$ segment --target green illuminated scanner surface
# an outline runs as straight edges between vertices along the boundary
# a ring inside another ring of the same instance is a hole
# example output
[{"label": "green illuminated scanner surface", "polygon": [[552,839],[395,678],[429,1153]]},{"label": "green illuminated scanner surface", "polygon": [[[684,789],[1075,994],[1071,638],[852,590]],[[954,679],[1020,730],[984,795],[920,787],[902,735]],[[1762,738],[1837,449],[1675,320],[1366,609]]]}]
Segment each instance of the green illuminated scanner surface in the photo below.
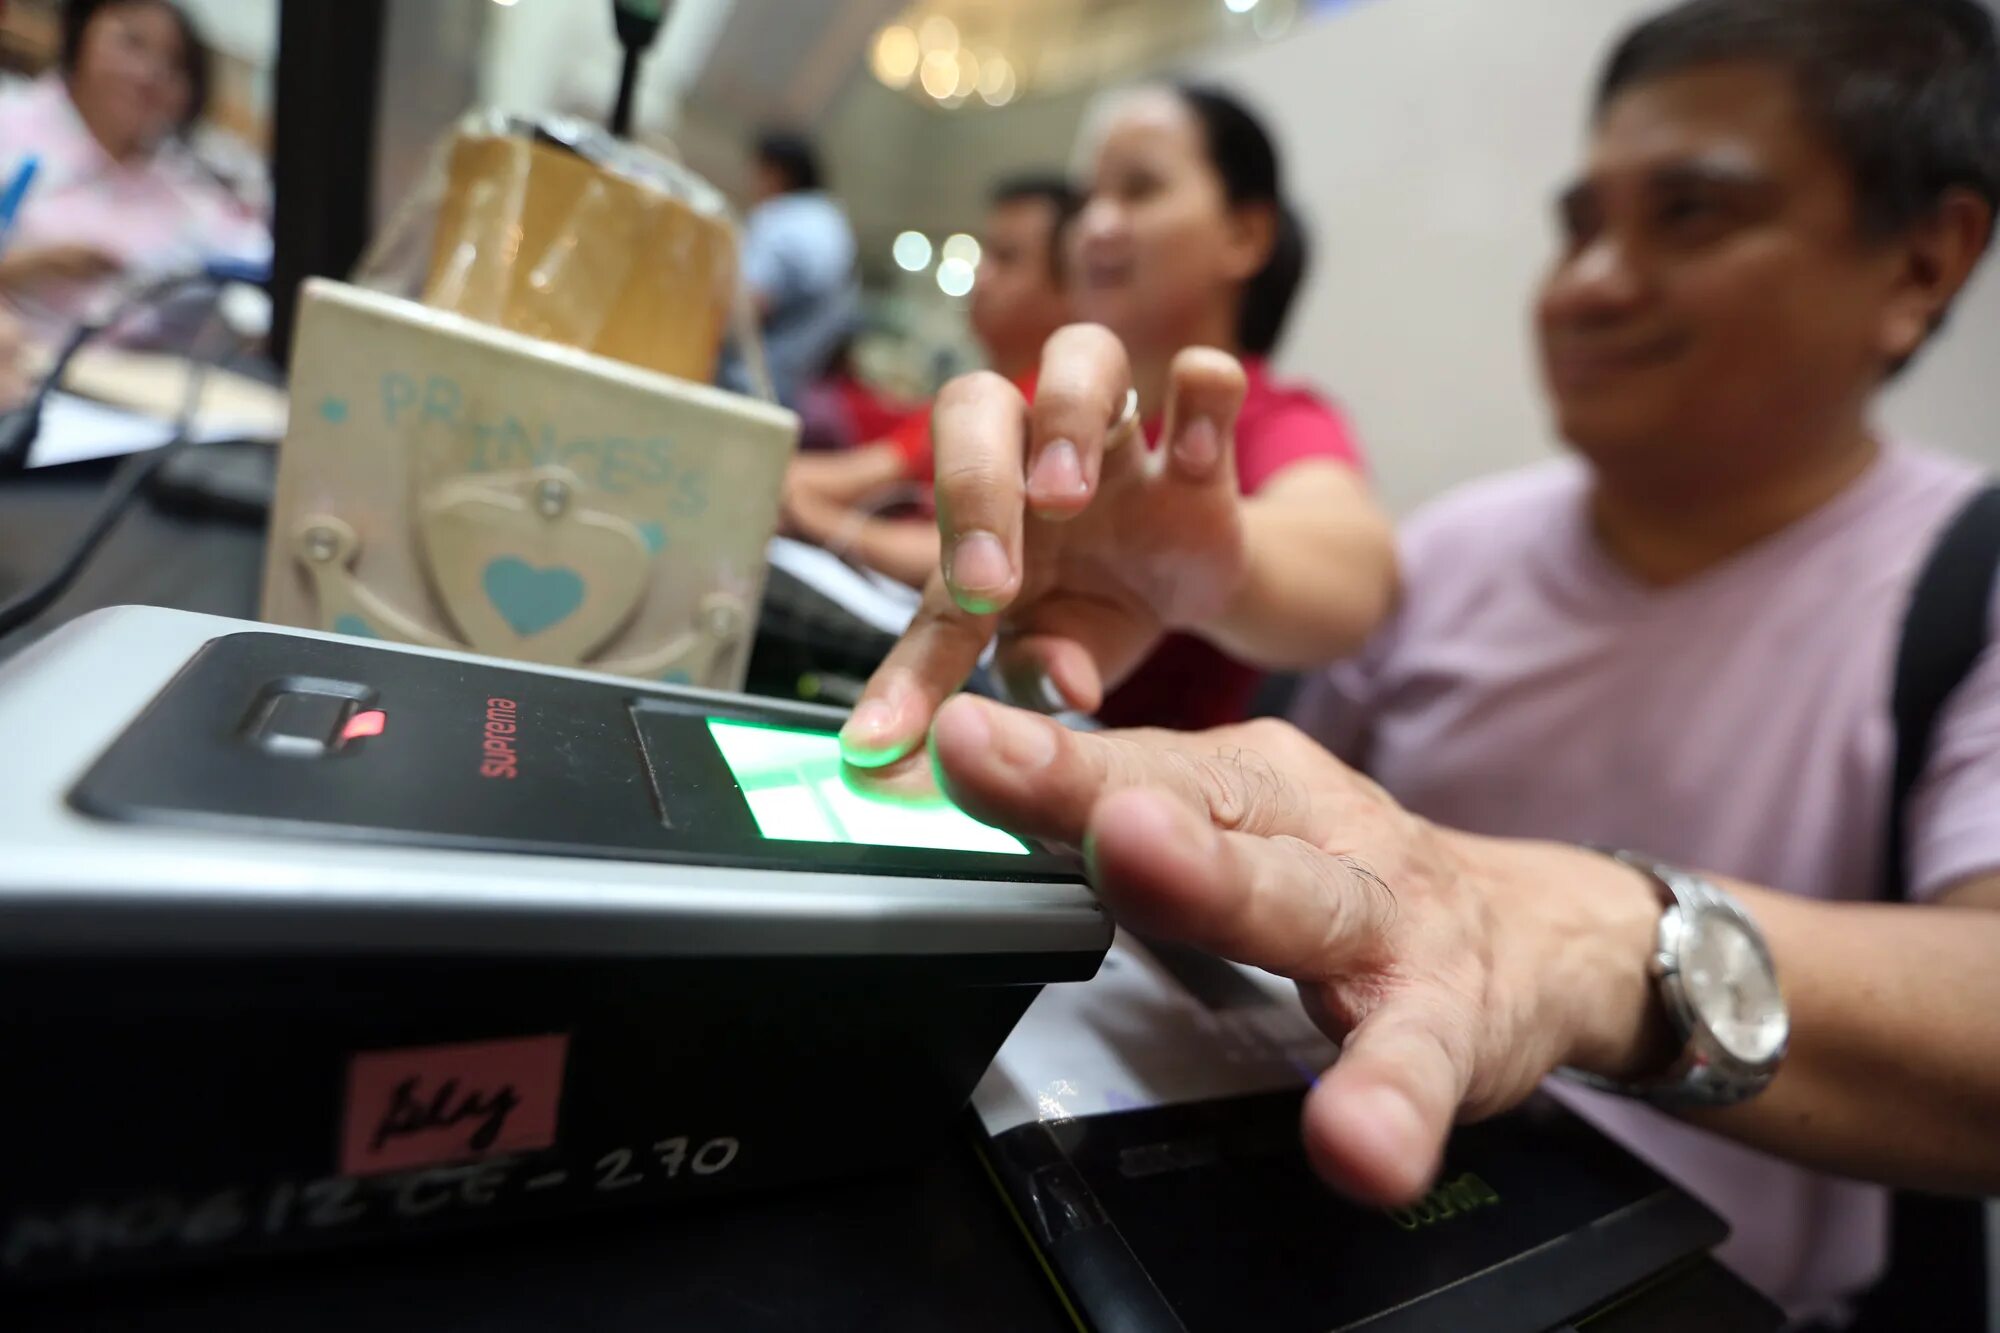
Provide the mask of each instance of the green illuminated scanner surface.
[{"label": "green illuminated scanner surface", "polygon": [[746,799],[761,835],[772,840],[853,844],[949,851],[1028,854],[1028,846],[1010,835],[971,818],[940,795],[921,799],[857,792],[844,781],[838,738],[831,734],[709,718],[707,727]]}]

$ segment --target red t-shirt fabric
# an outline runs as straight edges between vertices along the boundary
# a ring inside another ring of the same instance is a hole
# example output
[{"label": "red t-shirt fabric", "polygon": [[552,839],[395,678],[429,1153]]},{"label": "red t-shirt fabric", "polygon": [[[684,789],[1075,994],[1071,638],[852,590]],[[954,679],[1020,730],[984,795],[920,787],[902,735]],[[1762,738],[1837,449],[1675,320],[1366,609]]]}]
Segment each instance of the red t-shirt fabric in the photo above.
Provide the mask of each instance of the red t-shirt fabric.
[{"label": "red t-shirt fabric", "polygon": [[909,481],[929,484],[933,479],[933,456],[930,425],[931,412],[927,409],[907,415],[880,437],[880,441],[894,446],[901,456],[905,476]]},{"label": "red t-shirt fabric", "polygon": [[[1242,721],[1248,714],[1264,674],[1260,670],[1236,660],[1196,636],[1169,635],[1135,673],[1107,697],[1097,716],[1106,727],[1148,726],[1195,730]],[[1273,381],[1262,359],[1244,359],[1248,387],[1234,438],[1240,491],[1250,497],[1288,466],[1305,461],[1325,459],[1361,470],[1365,464],[1357,435],[1336,408],[1309,387]],[[1160,422],[1148,422],[1146,431],[1149,442],[1157,442]]]},{"label": "red t-shirt fabric", "polygon": [[882,438],[899,429],[910,419],[928,419],[928,409],[913,406],[909,400],[896,398],[880,393],[859,379],[849,376],[829,378],[826,383],[837,395],[851,425],[851,441],[856,444],[866,444]]}]

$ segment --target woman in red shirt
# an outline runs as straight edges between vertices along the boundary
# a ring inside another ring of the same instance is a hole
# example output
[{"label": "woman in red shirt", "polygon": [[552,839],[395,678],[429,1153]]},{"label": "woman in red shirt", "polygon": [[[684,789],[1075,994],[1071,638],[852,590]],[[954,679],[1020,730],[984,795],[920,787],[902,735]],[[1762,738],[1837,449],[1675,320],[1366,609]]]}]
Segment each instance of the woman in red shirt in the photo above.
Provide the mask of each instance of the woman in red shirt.
[{"label": "woman in red shirt", "polygon": [[[944,571],[929,587],[919,618],[875,677],[844,733],[849,759],[871,767],[891,762],[919,744],[937,706],[962,680],[997,627],[1002,674],[1018,699],[1098,713],[1108,723],[1200,728],[1243,718],[1263,670],[1307,667],[1352,652],[1387,614],[1395,592],[1391,527],[1367,492],[1353,435],[1333,408],[1310,390],[1273,382],[1262,360],[1275,346],[1305,268],[1305,238],[1283,201],[1278,158],[1266,131],[1235,99],[1207,88],[1146,88],[1122,97],[1095,129],[1087,200],[1070,239],[1073,309],[1091,324],[1062,329],[1046,345],[1033,404],[997,376],[969,376],[946,386],[935,415]],[[1129,383],[1148,444],[1115,427],[1126,404],[1103,399],[1101,384]]]}]

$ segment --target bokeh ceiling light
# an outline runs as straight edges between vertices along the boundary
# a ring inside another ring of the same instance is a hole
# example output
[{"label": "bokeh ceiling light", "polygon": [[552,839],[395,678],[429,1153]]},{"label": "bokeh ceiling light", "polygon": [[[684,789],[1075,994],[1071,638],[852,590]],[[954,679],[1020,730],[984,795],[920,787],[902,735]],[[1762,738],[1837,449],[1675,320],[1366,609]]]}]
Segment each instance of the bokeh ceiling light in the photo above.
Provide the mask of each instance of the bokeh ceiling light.
[{"label": "bokeh ceiling light", "polygon": [[932,256],[932,245],[928,237],[917,231],[904,231],[897,236],[892,246],[892,256],[899,267],[911,272],[921,272],[929,266]]},{"label": "bokeh ceiling light", "polygon": [[1013,101],[1018,92],[1018,84],[1012,68],[1008,66],[1003,69],[1002,77],[994,81],[998,86],[989,91],[982,86],[982,96],[988,105],[996,107],[1004,106]]},{"label": "bokeh ceiling light", "polygon": [[960,48],[956,54],[956,74],[951,95],[961,100],[970,97],[980,85],[980,62],[970,49]]},{"label": "bokeh ceiling light", "polygon": [[941,291],[951,297],[962,297],[972,291],[976,272],[971,264],[959,259],[948,259],[939,264],[936,280]]},{"label": "bokeh ceiling light", "polygon": [[961,262],[976,268],[981,259],[981,248],[977,239],[967,233],[956,233],[946,239],[940,249],[940,253],[946,262]]},{"label": "bokeh ceiling light", "polygon": [[948,18],[942,15],[933,15],[923,21],[918,31],[919,39],[923,50],[927,53],[936,51],[955,52],[959,45],[959,35],[956,25]]},{"label": "bokeh ceiling light", "polygon": [[969,103],[998,109],[1033,96],[1059,96],[1127,82],[1154,69],[1171,67],[1214,44],[1253,38],[1270,41],[1299,30],[1307,14],[1333,0],[1063,0],[903,0],[900,14],[892,6],[875,34],[871,66],[877,82],[933,108],[949,110]]},{"label": "bokeh ceiling light", "polygon": [[920,68],[920,80],[923,90],[934,99],[943,100],[952,96],[956,90],[960,68],[954,51],[933,50],[924,56]]},{"label": "bokeh ceiling light", "polygon": [[996,52],[988,52],[980,61],[979,93],[990,100],[1001,93],[1002,89],[1013,85],[1014,75],[1011,63],[1002,55]]},{"label": "bokeh ceiling light", "polygon": [[877,78],[885,85],[897,89],[906,88],[916,73],[921,55],[918,37],[908,26],[898,24],[884,28],[875,41],[872,56],[872,68]]}]

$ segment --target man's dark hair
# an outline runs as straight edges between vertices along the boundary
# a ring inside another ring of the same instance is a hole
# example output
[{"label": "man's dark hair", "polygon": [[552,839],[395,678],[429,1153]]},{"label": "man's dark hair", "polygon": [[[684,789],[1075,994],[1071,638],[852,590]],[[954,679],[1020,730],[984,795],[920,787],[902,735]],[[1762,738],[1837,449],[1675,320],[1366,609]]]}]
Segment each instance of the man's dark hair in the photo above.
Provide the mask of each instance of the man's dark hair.
[{"label": "man's dark hair", "polygon": [[181,41],[183,55],[182,72],[190,89],[189,110],[175,130],[177,134],[186,135],[207,111],[211,86],[211,59],[209,50],[189,14],[171,0],[67,0],[62,12],[57,66],[65,76],[74,74],[80,58],[84,34],[94,19],[107,10],[129,6],[153,5],[167,12],[175,22]]},{"label": "man's dark hair", "polygon": [[2000,49],[1993,16],[1978,0],[1688,0],[1636,27],[1615,49],[1598,88],[1597,113],[1631,86],[1691,68],[1733,62],[1759,62],[1787,69],[1796,82],[1806,113],[1852,169],[1864,234],[1886,238],[1934,214],[1947,190],[1966,189],[2000,209]]},{"label": "man's dark hair", "polygon": [[1060,285],[1066,278],[1064,235],[1081,211],[1083,197],[1063,176],[1053,173],[1035,173],[1005,178],[995,185],[989,196],[989,204],[993,207],[1025,202],[1047,203],[1053,212],[1048,254],[1052,278]]},{"label": "man's dark hair", "polygon": [[1237,98],[1214,88],[1196,85],[1176,85],[1173,90],[1201,126],[1209,160],[1222,182],[1230,205],[1269,205],[1274,215],[1273,246],[1264,266],[1245,286],[1238,317],[1238,341],[1245,352],[1263,356],[1275,349],[1308,267],[1309,252],[1303,227],[1283,197],[1280,164],[1274,144],[1259,120]]},{"label": "man's dark hair", "polygon": [[759,161],[773,168],[784,179],[786,192],[820,190],[824,180],[816,149],[806,137],[791,131],[771,130],[761,133],[756,141],[755,155]]}]

